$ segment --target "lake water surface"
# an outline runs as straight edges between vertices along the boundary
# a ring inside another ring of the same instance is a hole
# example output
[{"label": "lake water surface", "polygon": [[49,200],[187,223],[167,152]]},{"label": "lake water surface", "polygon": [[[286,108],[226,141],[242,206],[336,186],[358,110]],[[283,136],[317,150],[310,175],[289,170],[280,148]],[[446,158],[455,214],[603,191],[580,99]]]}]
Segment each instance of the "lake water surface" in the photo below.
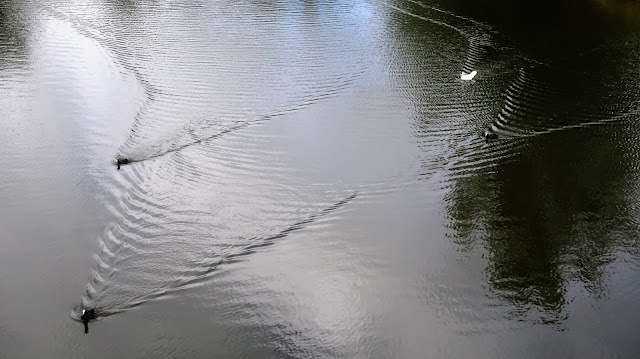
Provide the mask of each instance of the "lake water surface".
[{"label": "lake water surface", "polygon": [[[536,2],[523,6],[507,0],[357,0],[349,1],[5,0],[0,9],[0,358],[631,358],[640,355],[640,101],[640,3],[620,0]],[[79,318],[82,308],[96,308],[97,317],[85,335]],[[460,81],[460,72],[479,71],[473,81]],[[499,139],[485,143],[483,132],[497,132]],[[130,159],[118,172],[116,158]]]}]

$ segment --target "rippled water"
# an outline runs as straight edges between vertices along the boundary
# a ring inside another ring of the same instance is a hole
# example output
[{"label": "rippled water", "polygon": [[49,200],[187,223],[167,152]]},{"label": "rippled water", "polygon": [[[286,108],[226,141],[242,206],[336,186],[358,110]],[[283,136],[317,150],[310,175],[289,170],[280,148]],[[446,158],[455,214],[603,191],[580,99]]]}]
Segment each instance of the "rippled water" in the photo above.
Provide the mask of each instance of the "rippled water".
[{"label": "rippled water", "polygon": [[[640,6],[626,1],[556,2],[516,5],[506,1],[419,0],[230,2],[226,1],[28,1],[0,3],[0,104],[3,127],[0,137],[0,223],[3,239],[0,254],[0,358],[69,357],[293,357],[445,357],[635,357],[639,314],[639,186]],[[86,336],[79,318],[82,309],[96,307],[97,319]],[[460,72],[479,71],[473,81],[460,81]],[[484,131],[497,132],[498,140],[485,142]],[[118,171],[115,164],[118,158],[130,160]]]}]

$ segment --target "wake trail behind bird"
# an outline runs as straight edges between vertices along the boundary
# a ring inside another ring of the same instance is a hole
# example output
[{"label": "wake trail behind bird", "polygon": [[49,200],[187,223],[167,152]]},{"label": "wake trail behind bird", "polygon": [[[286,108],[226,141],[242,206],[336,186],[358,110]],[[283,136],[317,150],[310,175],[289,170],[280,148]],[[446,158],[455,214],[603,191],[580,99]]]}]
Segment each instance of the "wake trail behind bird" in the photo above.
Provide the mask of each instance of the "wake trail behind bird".
[{"label": "wake trail behind bird", "polygon": [[137,138],[136,131],[132,130],[130,135],[126,142],[122,145],[115,158],[125,158],[132,162],[138,162],[160,157],[208,141],[219,138],[227,134],[241,130],[253,125],[257,125],[287,114],[304,109],[320,101],[334,96],[355,83],[363,72],[359,71],[331,88],[319,94],[311,95],[304,97],[296,104],[291,105],[265,115],[258,116],[251,120],[243,121],[224,129],[212,128],[219,123],[212,121],[203,120],[189,122],[179,131],[170,138],[154,145],[142,145],[138,143]]},{"label": "wake trail behind bird", "polygon": [[631,84],[627,73],[636,73],[636,69],[630,68],[620,69],[619,78],[612,81],[610,73],[607,78],[602,78],[598,69],[607,66],[612,66],[607,58],[598,54],[603,48],[599,48],[581,53],[575,57],[553,61],[546,64],[533,64],[521,67],[514,79],[505,91],[503,103],[490,129],[511,137],[527,137],[565,130],[624,121],[635,119],[640,112],[640,108],[635,100],[639,91]]},{"label": "wake trail behind bird", "polygon": [[[145,222],[154,221],[155,215],[147,219],[140,217],[134,222],[128,219],[132,215],[126,215],[107,230],[101,239],[100,252],[95,255],[96,265],[91,271],[90,279],[86,286],[81,305],[77,306],[72,312],[72,318],[78,320],[81,308],[97,308],[101,318],[122,312],[207,279],[224,263],[230,263],[263,247],[274,244],[278,240],[286,237],[293,232],[301,230],[342,208],[358,196],[358,192],[354,192],[331,205],[325,207],[301,220],[296,221],[276,233],[234,240],[233,246],[221,247],[217,254],[207,256],[196,261],[180,260],[163,261],[154,256],[153,263],[148,263],[157,270],[161,269],[161,278],[156,272],[152,275],[149,266],[134,266],[136,273],[131,272],[131,268],[122,273],[124,263],[129,260],[136,261],[138,256],[146,256],[156,251],[152,239],[160,234],[144,230]],[[134,212],[144,210],[134,205],[131,196],[130,204],[125,206],[125,212]],[[152,289],[146,284],[147,291],[135,283],[144,279],[153,281]],[[180,253],[174,253],[178,258]],[[188,257],[189,253],[182,253]],[[157,213],[159,210],[150,210]]]}]

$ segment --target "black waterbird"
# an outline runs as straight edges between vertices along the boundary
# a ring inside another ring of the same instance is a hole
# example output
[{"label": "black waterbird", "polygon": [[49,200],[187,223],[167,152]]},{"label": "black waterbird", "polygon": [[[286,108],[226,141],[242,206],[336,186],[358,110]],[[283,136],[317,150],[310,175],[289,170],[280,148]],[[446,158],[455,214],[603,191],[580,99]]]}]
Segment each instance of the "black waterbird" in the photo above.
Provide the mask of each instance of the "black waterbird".
[{"label": "black waterbird", "polygon": [[88,333],[88,324],[89,320],[91,320],[95,319],[95,309],[85,310],[83,309],[82,313],[81,318],[83,322],[85,329],[84,333]]},{"label": "black waterbird", "polygon": [[498,138],[498,134],[496,133],[485,132],[484,136],[488,144],[489,140],[497,139]]},{"label": "black waterbird", "polygon": [[117,167],[118,171],[120,169],[120,165],[123,164],[128,164],[129,160],[125,158],[123,159],[118,158],[117,161]]}]

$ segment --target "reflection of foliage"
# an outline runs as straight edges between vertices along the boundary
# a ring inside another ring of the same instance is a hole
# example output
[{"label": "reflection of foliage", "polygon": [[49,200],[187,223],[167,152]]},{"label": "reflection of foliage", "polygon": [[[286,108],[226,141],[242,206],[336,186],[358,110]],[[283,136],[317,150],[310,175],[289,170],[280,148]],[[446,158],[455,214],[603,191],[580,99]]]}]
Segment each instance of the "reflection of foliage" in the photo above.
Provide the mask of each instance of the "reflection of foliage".
[{"label": "reflection of foliage", "polygon": [[[525,317],[540,311],[538,320],[547,323],[556,323],[564,319],[563,309],[570,300],[568,292],[571,285],[581,285],[594,296],[605,295],[605,266],[613,261],[621,237],[630,236],[637,238],[637,228],[625,224],[633,222],[628,200],[636,184],[636,174],[629,170],[635,167],[622,140],[615,146],[608,138],[622,139],[628,128],[612,126],[565,132],[530,138],[529,143],[514,160],[499,165],[493,174],[470,176],[457,180],[447,201],[453,235],[460,243],[477,244],[481,240],[489,254],[489,267],[485,270],[492,293],[514,305],[514,315]],[[622,229],[628,231],[621,236]]]},{"label": "reflection of foliage", "polygon": [[110,0],[104,3],[108,6],[115,12],[119,12],[127,16],[136,16],[136,11],[140,11],[139,6],[139,1],[135,0]]},{"label": "reflection of foliage", "polygon": [[[632,251],[635,244],[627,238],[638,238],[638,227],[633,217],[638,183],[637,134],[634,123],[638,110],[637,99],[639,91],[630,74],[637,73],[637,41],[619,41],[610,46],[606,36],[624,33],[617,40],[635,35],[613,22],[610,14],[601,14],[589,6],[575,10],[593,22],[578,23],[558,18],[543,32],[532,31],[538,25],[535,15],[520,20],[518,14],[528,14],[527,7],[536,7],[536,11],[547,11],[548,7],[538,4],[517,4],[501,7],[487,1],[473,2],[452,0],[441,7],[476,20],[484,20],[515,39],[516,53],[548,55],[554,60],[524,70],[525,77],[512,98],[509,129],[513,137],[505,136],[498,143],[475,147],[476,143],[467,141],[467,136],[477,136],[504,106],[505,93],[495,77],[452,92],[445,87],[446,81],[423,83],[421,79],[433,79],[444,65],[429,55],[454,53],[456,48],[434,51],[428,41],[434,31],[424,31],[431,23],[422,24],[415,18],[406,19],[406,26],[397,26],[398,38],[406,42],[423,34],[427,39],[415,44],[416,53],[404,52],[400,68],[408,74],[405,79],[417,114],[414,129],[428,161],[425,172],[433,173],[444,166],[449,171],[451,188],[446,198],[451,240],[461,252],[471,252],[483,246],[488,263],[485,273],[488,291],[509,304],[515,319],[559,324],[566,318],[568,305],[579,292],[599,297],[607,294],[607,266],[615,259],[618,250]],[[498,61],[486,56],[481,64],[488,67]],[[594,24],[605,30],[603,34],[594,34]],[[483,167],[479,158],[491,163],[490,168]],[[558,37],[554,30],[569,28]],[[513,19],[514,23],[504,23],[504,19]],[[454,108],[461,102],[465,107]]]},{"label": "reflection of foliage", "polygon": [[27,24],[25,22],[25,18],[20,7],[20,2],[16,1],[2,1],[0,4],[0,69],[15,67],[18,64],[26,62],[22,61],[17,61],[16,57],[26,56]]},{"label": "reflection of foliage", "polygon": [[[615,0],[580,1],[552,0],[529,1],[491,0],[431,0],[438,6],[458,14],[488,23],[507,34],[517,43],[521,44],[521,49],[532,55],[550,55],[554,57],[560,54],[574,54],[598,45],[605,41],[618,39],[632,27],[638,28],[640,16],[640,7],[635,1]],[[606,11],[604,11],[602,4],[606,4]]]}]

